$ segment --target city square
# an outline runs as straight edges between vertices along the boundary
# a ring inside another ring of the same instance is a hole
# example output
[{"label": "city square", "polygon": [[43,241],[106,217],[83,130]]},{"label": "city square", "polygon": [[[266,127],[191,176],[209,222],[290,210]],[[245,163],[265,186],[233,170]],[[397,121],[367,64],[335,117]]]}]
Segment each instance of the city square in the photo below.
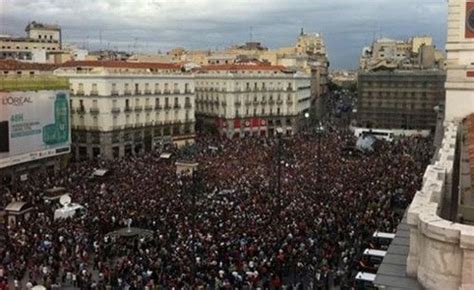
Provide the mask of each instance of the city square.
[{"label": "city square", "polygon": [[474,290],[474,0],[420,1],[345,0],[317,1],[119,0],[110,1],[0,0],[0,290],[139,290],[235,290],[370,290],[407,289]]}]

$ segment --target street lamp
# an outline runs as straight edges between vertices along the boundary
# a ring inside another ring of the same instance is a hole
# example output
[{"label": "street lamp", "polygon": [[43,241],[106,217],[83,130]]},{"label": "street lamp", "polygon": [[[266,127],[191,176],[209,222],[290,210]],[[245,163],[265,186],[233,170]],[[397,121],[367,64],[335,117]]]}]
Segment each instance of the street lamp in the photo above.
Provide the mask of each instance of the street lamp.
[{"label": "street lamp", "polygon": [[304,114],[306,129],[307,132],[309,132],[309,119],[310,115],[309,112],[305,112]]},{"label": "street lamp", "polygon": [[280,199],[281,193],[281,163],[282,145],[282,141],[283,129],[280,127],[276,128],[276,129],[278,140],[278,145],[277,162],[278,160],[277,171],[278,176],[277,183],[277,194]]},{"label": "street lamp", "polygon": [[318,169],[317,174],[317,183],[319,188],[320,186],[320,182],[322,181],[321,174],[321,138],[324,133],[325,128],[324,127],[320,121],[318,125],[315,129],[315,132],[318,138],[318,145],[317,156],[318,154],[317,161],[317,165]]}]

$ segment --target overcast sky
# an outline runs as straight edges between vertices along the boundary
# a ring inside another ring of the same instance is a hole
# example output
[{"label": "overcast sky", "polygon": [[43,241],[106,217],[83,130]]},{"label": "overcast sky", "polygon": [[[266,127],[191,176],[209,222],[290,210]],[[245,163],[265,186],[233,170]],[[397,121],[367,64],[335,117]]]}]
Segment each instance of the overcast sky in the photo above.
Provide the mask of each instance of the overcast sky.
[{"label": "overcast sky", "polygon": [[356,68],[361,49],[370,43],[374,38],[383,36],[404,39],[416,34],[425,34],[432,35],[438,48],[444,49],[446,34],[447,0],[441,0],[236,0],[39,0],[0,0],[1,25],[0,32],[22,36],[27,22],[32,20],[62,25],[64,42],[72,42],[90,49],[105,48],[149,52],[163,51],[179,46],[191,49],[221,49],[237,43],[243,43],[249,40],[252,30],[253,40],[261,42],[269,48],[293,45],[302,26],[308,32],[321,32],[325,40],[332,68]]}]

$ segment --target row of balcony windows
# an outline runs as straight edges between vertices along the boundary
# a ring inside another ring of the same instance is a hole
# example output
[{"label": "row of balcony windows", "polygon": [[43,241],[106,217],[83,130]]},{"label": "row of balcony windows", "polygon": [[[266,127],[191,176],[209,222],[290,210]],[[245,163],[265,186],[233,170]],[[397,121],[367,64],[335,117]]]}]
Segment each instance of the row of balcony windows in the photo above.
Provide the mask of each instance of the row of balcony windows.
[{"label": "row of balcony windows", "polygon": [[[251,100],[247,100],[244,102],[245,106],[256,105],[267,105],[265,104],[272,105],[281,105],[283,104],[283,100],[259,100],[261,101],[256,100],[250,101]],[[216,100],[196,100],[197,105],[198,104],[211,105],[219,106],[220,105],[224,107],[227,106],[227,102],[220,102]],[[241,101],[237,101],[233,104],[238,107],[243,105]],[[291,105],[293,104],[293,100],[288,100],[287,99],[286,104]]]},{"label": "row of balcony windows", "polygon": [[197,92],[228,92],[226,91],[233,92],[276,92],[287,91],[292,92],[295,90],[291,87],[283,88],[275,88],[269,87],[271,88],[261,87],[253,87],[239,88],[235,88],[231,90],[227,90],[227,88],[222,88],[202,87],[196,87],[195,90]]},{"label": "row of balcony windows", "polygon": [[[190,94],[194,93],[193,91],[189,90],[183,90],[185,91],[177,90],[164,90],[154,91],[150,90],[138,91],[126,90],[121,93],[118,91],[111,90],[110,94],[111,96],[128,95],[140,95],[160,95],[181,94]],[[77,96],[85,96],[87,95],[84,90],[77,90],[72,93]],[[90,90],[88,96],[98,96],[99,92],[96,90]]]},{"label": "row of balcony windows", "polygon": [[[152,106],[153,105],[139,106],[133,106],[135,107],[129,106],[124,108],[123,111],[126,112],[134,112],[151,111],[156,110],[156,111],[164,109],[165,110],[177,109],[181,109],[183,105],[175,104],[172,105],[168,104],[163,105],[165,106],[158,105]],[[84,106],[70,110],[74,113],[77,113],[82,114],[86,113],[86,110]],[[99,114],[100,114],[100,109],[96,107],[92,107],[89,109],[89,113],[94,115]],[[111,113],[116,114],[121,113],[122,109],[118,107],[114,107],[111,109]],[[191,103],[186,103],[184,106],[185,109],[190,109],[193,107]]]}]

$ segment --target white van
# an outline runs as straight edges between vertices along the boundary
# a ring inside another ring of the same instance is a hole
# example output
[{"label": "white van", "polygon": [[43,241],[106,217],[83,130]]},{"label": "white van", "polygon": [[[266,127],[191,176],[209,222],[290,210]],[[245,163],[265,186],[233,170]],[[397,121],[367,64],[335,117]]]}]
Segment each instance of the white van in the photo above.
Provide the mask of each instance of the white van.
[{"label": "white van", "polygon": [[376,274],[369,273],[365,272],[358,272],[355,277],[355,288],[358,289],[376,289],[374,285],[375,277],[376,279]]}]

